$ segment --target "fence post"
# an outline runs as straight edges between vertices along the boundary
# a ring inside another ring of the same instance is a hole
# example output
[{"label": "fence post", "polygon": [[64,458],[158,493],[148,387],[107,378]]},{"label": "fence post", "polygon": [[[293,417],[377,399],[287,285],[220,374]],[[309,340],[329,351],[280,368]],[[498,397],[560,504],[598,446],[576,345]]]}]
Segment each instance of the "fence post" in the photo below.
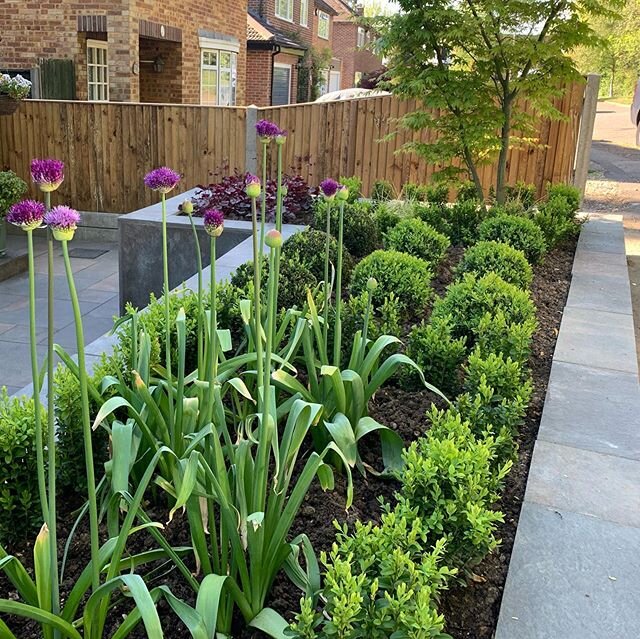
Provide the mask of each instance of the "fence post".
[{"label": "fence post", "polygon": [[584,196],[590,161],[590,154],[599,92],[600,80],[600,76],[596,74],[588,74],[587,79],[581,116],[574,166],[574,185],[579,189],[582,196]]},{"label": "fence post", "polygon": [[255,127],[258,117],[258,107],[251,105],[246,108],[246,131],[245,154],[245,171],[256,175],[258,171],[257,142]]}]

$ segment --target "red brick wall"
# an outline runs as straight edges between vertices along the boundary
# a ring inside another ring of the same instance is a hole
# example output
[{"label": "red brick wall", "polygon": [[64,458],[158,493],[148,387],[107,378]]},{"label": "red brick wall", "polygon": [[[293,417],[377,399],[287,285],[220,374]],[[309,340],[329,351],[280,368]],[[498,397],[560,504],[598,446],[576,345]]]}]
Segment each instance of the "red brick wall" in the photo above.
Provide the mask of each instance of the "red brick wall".
[{"label": "red brick wall", "polygon": [[[183,57],[179,43],[165,42],[140,37],[139,44],[140,61],[139,74],[140,101],[147,103],[181,103],[183,95],[182,68],[182,61]],[[155,60],[159,56],[165,64],[161,73],[156,72],[153,65],[148,61]]]},{"label": "red brick wall", "polygon": [[341,20],[334,22],[333,50],[335,56],[342,59],[342,66],[341,89],[355,87],[355,72],[368,73],[380,69],[382,65],[381,60],[370,51],[364,49],[358,50],[357,46],[358,38],[358,25],[350,20],[345,21]]},{"label": "red brick wall", "polygon": [[[172,70],[182,68],[181,100],[188,103],[198,103],[200,99],[200,58],[198,28],[234,36],[240,43],[237,70],[237,104],[244,104],[246,72],[246,18],[247,0],[217,0],[211,3],[198,0],[113,0],[42,0],[36,3],[23,0],[0,0],[0,68],[31,68],[37,65],[38,58],[71,58],[76,64],[77,92],[80,99],[86,99],[86,35],[77,33],[77,15],[107,15],[110,99],[114,101],[140,101],[139,79],[145,72],[142,64],[139,77],[132,73],[133,64],[139,61],[139,19],[162,23],[182,29],[181,60],[170,61],[157,79],[173,87],[160,90],[176,97],[175,78],[169,77]],[[159,90],[150,87],[147,91],[157,95]]]},{"label": "red brick wall", "polygon": [[313,0],[308,0],[308,17],[307,21],[308,27],[300,26],[300,11],[301,7],[300,0],[294,0],[293,7],[293,20],[292,22],[276,17],[275,12],[275,0],[248,0],[248,7],[256,14],[266,20],[276,28],[298,41],[308,46],[312,43],[312,27],[314,16],[314,5]]},{"label": "red brick wall", "polygon": [[271,91],[272,51],[257,51],[249,50],[247,56],[246,98],[246,103],[261,107],[270,105]]}]

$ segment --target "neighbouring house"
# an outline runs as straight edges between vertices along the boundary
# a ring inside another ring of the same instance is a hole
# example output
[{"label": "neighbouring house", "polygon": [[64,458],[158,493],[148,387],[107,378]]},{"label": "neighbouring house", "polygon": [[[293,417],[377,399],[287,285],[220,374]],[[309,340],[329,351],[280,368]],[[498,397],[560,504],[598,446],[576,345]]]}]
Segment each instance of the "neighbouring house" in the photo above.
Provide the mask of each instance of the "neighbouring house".
[{"label": "neighbouring house", "polygon": [[259,106],[278,105],[308,101],[327,91],[340,80],[341,62],[334,54],[332,47],[334,29],[333,21],[338,12],[325,0],[248,0],[247,29],[247,103]]},{"label": "neighbouring house", "polygon": [[371,30],[361,19],[363,15],[363,6],[357,4],[353,6],[342,0],[327,0],[337,13],[333,20],[333,54],[342,61],[342,69],[339,89],[344,89],[356,87],[362,77],[380,70],[383,66],[383,61],[367,48],[374,35]]},{"label": "neighbouring house", "polygon": [[246,30],[247,0],[217,0],[213,2],[198,0],[48,0],[41,2],[28,2],[21,0],[0,0],[0,71],[20,71],[34,82],[34,97],[88,100],[227,105],[245,104],[246,58]]}]

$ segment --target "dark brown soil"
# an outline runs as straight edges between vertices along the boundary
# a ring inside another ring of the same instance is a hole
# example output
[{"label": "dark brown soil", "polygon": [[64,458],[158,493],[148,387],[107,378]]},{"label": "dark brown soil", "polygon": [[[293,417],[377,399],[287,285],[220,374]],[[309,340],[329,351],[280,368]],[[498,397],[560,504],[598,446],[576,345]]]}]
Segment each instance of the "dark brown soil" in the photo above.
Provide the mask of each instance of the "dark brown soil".
[{"label": "dark brown soil", "polygon": [[[526,420],[519,437],[520,456],[507,480],[503,497],[498,507],[506,516],[499,532],[503,545],[475,568],[475,574],[467,586],[456,586],[444,596],[440,609],[447,621],[447,631],[456,639],[489,639],[493,637],[533,448],[539,425],[556,340],[569,288],[575,241],[550,253],[543,264],[536,267],[532,291],[538,310],[539,327],[534,336],[530,365],[534,383],[534,391]],[[380,500],[391,502],[398,485],[394,479],[370,473],[365,477],[354,471],[354,502],[349,511],[345,510],[345,478],[337,473],[335,490],[324,493],[316,483],[309,492],[291,532],[292,536],[306,532],[317,552],[329,550],[335,538],[334,522],[352,524],[356,521],[379,521]],[[371,416],[398,432],[407,444],[424,434],[429,426],[426,414],[433,402],[440,403],[438,397],[426,391],[412,392],[389,385],[377,394],[371,405]],[[268,604],[290,619],[298,608],[301,593],[281,574],[274,584]],[[72,545],[62,592],[67,592],[87,562],[88,536],[86,528],[81,527]],[[163,583],[169,586],[175,595],[192,604],[195,596],[175,569],[167,573],[167,567],[156,567],[159,573],[154,584]],[[452,248],[434,279],[434,288],[440,296],[452,279],[454,269],[462,254],[462,249]],[[173,545],[189,545],[188,523],[177,516],[164,532]],[[167,638],[187,636],[187,632],[172,614],[164,603],[159,606]],[[73,508],[78,505],[61,503],[59,537],[63,545],[73,523]],[[20,639],[40,638],[36,625],[12,619],[9,625]],[[112,625],[105,636],[110,636],[131,606],[125,601],[117,604],[110,616]],[[138,552],[155,546],[147,534],[140,533],[132,540],[130,552]],[[379,446],[373,438],[364,455],[364,462],[375,467],[379,459]],[[17,593],[4,576],[0,574],[0,597],[17,598]],[[13,551],[27,566],[32,567],[31,544]],[[248,639],[261,634],[243,629],[239,623],[237,637]],[[150,510],[149,515],[156,521],[167,522],[166,512]],[[145,632],[140,628],[132,637],[145,638]]]}]

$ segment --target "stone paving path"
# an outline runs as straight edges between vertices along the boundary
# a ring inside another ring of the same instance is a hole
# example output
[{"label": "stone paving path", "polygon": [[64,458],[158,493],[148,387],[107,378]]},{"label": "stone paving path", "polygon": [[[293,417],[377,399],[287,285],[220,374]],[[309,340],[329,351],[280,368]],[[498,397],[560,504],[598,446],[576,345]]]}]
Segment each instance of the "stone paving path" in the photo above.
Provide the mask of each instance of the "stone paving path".
[{"label": "stone paving path", "polygon": [[[72,257],[71,261],[83,317],[86,342],[90,342],[111,329],[114,315],[118,313],[118,258],[117,245],[74,240],[70,245],[71,254],[79,249],[98,249],[105,252],[94,259]],[[31,372],[29,350],[29,315],[28,276],[26,273],[0,282],[0,386],[6,386],[10,395],[31,382]],[[55,249],[55,340],[71,354],[75,354],[75,330],[61,249],[58,244]],[[46,349],[47,323],[47,266],[46,241],[41,238],[35,238],[36,293],[37,305],[36,315],[39,362],[43,361]],[[26,238],[22,235],[8,235],[8,249],[25,246]]]},{"label": "stone paving path", "polygon": [[621,216],[606,215],[583,226],[573,269],[573,280],[556,347],[538,439],[536,443],[503,598],[495,639],[636,639],[640,634],[640,396],[629,280],[625,256],[625,239]]}]

